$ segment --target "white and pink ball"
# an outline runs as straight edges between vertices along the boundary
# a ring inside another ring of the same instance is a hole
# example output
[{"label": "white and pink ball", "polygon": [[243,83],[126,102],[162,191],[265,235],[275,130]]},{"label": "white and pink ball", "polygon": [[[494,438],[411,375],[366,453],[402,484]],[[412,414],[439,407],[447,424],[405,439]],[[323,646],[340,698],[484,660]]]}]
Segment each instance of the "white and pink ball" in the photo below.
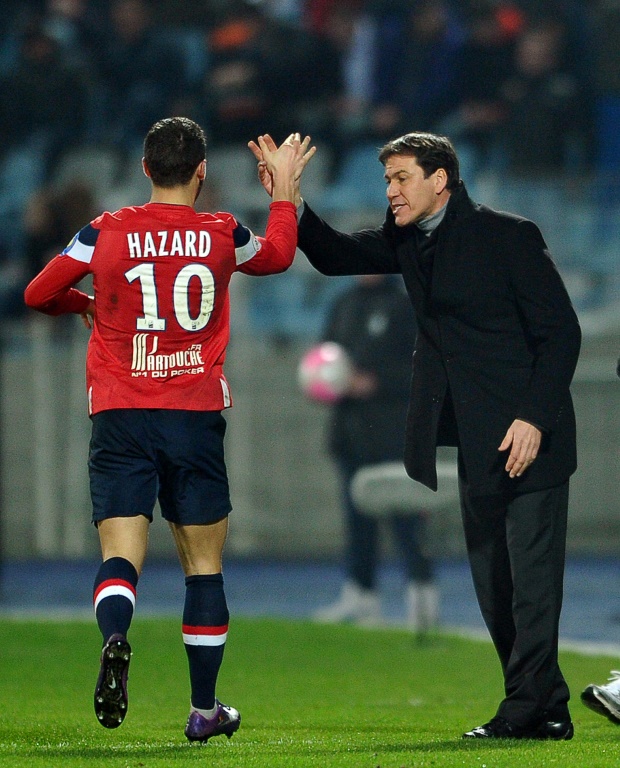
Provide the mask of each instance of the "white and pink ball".
[{"label": "white and pink ball", "polygon": [[298,367],[298,382],[302,391],[309,399],[323,403],[334,403],[341,399],[348,388],[352,371],[352,366],[347,354],[342,346],[334,342],[324,342],[309,349],[302,358]]}]

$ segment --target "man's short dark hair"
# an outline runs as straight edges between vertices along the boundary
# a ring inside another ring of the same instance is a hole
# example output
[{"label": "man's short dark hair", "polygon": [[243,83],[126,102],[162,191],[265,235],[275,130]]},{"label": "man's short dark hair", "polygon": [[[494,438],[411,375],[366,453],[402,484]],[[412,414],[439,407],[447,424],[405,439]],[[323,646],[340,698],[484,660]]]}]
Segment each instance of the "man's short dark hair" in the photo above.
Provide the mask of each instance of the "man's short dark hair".
[{"label": "man's short dark hair", "polygon": [[206,158],[206,138],[203,130],[196,122],[184,117],[171,117],[156,122],[147,133],[144,142],[144,159],[153,183],[158,186],[165,188],[188,184],[200,163]]},{"label": "man's short dark hair", "polygon": [[390,141],[382,147],[379,153],[379,160],[384,166],[389,157],[396,155],[415,157],[418,165],[423,169],[426,179],[441,167],[447,172],[447,189],[451,191],[458,187],[460,180],[459,161],[455,150],[448,137],[422,132],[412,132]]}]

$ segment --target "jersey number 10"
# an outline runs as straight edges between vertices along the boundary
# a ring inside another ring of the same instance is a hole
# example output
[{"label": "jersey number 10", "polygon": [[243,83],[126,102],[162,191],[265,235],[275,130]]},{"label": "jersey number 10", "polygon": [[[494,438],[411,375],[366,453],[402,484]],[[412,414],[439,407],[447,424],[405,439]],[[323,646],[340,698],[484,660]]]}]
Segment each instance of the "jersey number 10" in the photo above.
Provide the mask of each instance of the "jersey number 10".
[{"label": "jersey number 10", "polygon": [[[215,298],[215,281],[211,270],[202,264],[190,264],[181,268],[173,283],[173,304],[175,316],[180,326],[186,331],[200,331],[206,326],[213,310]],[[150,330],[162,331],[166,329],[166,319],[159,316],[157,289],[155,277],[155,263],[141,263],[124,274],[129,284],[139,279],[142,293],[143,316],[136,319],[136,328],[141,331]],[[189,286],[192,278],[199,278],[201,286],[200,308],[195,318],[190,315],[189,296]]]}]

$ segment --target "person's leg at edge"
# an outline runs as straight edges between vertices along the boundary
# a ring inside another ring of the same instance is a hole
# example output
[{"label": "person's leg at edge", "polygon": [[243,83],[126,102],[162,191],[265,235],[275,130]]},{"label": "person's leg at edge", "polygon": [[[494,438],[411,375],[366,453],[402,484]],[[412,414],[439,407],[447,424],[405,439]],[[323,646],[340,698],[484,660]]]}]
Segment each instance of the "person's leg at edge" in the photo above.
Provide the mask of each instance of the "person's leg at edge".
[{"label": "person's leg at edge", "polygon": [[496,714],[521,729],[542,731],[536,738],[572,738],[572,728],[567,706],[568,690],[557,663],[557,638],[562,596],[568,484],[552,489],[509,497],[469,497],[465,483],[461,479],[461,501],[466,542],[476,592],[481,610],[499,656],[504,674],[506,695]]},{"label": "person's leg at edge", "polygon": [[515,496],[508,505],[506,528],[513,567],[516,636],[512,655],[506,670],[506,699],[499,712],[528,711],[535,701],[538,705],[537,718],[566,722],[571,721],[568,709],[569,691],[558,663],[558,647],[559,625],[562,604],[569,487],[568,482],[557,487]]},{"label": "person's leg at edge", "polygon": [[137,584],[146,556],[148,538],[149,520],[140,514],[134,517],[118,517],[102,520],[97,524],[102,555],[102,563],[95,577],[93,595],[94,605],[97,621],[105,644],[112,635],[118,634],[126,636],[130,626],[135,606]]},{"label": "person's leg at edge", "polygon": [[505,525],[505,510],[500,496],[478,497],[470,498],[464,483],[460,481],[461,510],[467,553],[476,595],[482,615],[496,650],[503,671],[505,671],[512,653],[516,633],[512,613],[513,589],[510,561],[506,540]]},{"label": "person's leg at edge", "polygon": [[116,728],[122,723],[127,713],[128,703],[127,686],[131,649],[126,636],[132,621],[137,582],[146,556],[148,536],[149,519],[142,515],[129,517],[112,517],[97,522],[103,561],[95,578],[94,591],[94,603],[97,620],[103,639],[100,668],[94,695],[94,706],[97,719],[105,728]]},{"label": "person's leg at edge", "polygon": [[370,626],[380,623],[381,617],[379,594],[376,583],[379,542],[379,524],[377,520],[360,512],[356,506],[351,495],[351,481],[358,467],[344,459],[338,461],[345,534],[345,561],[346,579],[336,601],[317,610],[314,617],[321,622],[352,622]]},{"label": "person's leg at edge", "polygon": [[406,624],[412,631],[423,633],[437,626],[439,615],[439,591],[434,576],[434,563],[427,550],[428,516],[422,511],[414,514],[395,514],[390,520],[405,568],[407,582],[405,594],[406,616]]},{"label": "person's leg at edge", "polygon": [[183,617],[183,637],[189,665],[192,709],[199,712],[207,718],[213,715],[217,706],[215,694],[218,673],[222,662],[228,629],[229,615],[225,596],[222,569],[222,554],[228,530],[228,518],[224,517],[215,523],[202,525],[190,525],[170,524],[185,577],[186,590]]}]

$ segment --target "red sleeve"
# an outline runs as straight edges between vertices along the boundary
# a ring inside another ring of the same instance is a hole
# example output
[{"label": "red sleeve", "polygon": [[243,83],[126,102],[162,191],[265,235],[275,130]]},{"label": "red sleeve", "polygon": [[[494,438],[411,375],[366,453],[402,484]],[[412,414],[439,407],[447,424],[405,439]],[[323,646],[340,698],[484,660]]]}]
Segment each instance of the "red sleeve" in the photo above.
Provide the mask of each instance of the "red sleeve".
[{"label": "red sleeve", "polygon": [[270,212],[266,228],[265,236],[257,238],[261,244],[261,248],[255,256],[239,266],[239,271],[251,275],[266,275],[282,272],[289,268],[293,262],[297,244],[297,209],[293,203],[286,201],[277,201],[270,204]]},{"label": "red sleeve", "polygon": [[85,311],[90,301],[89,295],[72,287],[87,275],[90,271],[89,264],[77,260],[65,255],[58,255],[48,263],[45,267],[29,284],[25,289],[24,298],[27,306],[49,315],[59,315],[69,313],[79,314]]}]

